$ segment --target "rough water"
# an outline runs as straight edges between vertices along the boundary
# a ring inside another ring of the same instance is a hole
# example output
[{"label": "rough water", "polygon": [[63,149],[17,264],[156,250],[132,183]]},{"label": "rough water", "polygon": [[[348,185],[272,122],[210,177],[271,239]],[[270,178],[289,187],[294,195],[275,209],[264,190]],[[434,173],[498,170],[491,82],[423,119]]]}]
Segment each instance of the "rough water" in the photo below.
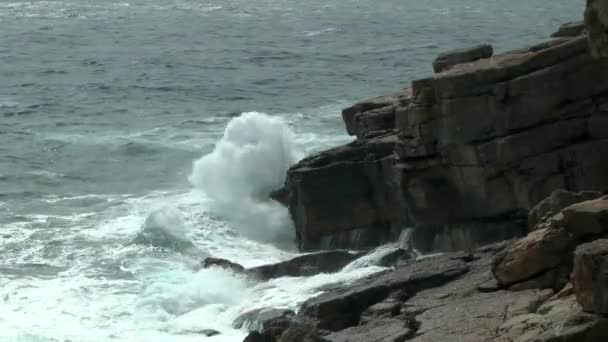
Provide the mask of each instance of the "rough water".
[{"label": "rough water", "polygon": [[[296,308],[302,301],[320,292],[323,285],[351,281],[379,270],[369,258],[348,266],[341,273],[303,278],[283,278],[257,284],[220,269],[197,270],[201,260],[210,254],[250,266],[283,260],[295,255],[292,227],[285,209],[266,199],[264,194],[282,184],[286,168],[307,153],[349,141],[340,119],[339,109],[359,99],[397,90],[416,77],[429,75],[432,57],[448,49],[489,42],[500,52],[543,40],[563,22],[580,19],[584,1],[560,0],[513,1],[483,0],[216,0],[83,0],[27,1],[0,0],[0,281],[0,341],[46,342],[51,341],[241,341],[247,333],[230,328],[232,320],[241,313],[265,306]],[[205,329],[218,329],[222,334],[208,338],[198,333]]]}]

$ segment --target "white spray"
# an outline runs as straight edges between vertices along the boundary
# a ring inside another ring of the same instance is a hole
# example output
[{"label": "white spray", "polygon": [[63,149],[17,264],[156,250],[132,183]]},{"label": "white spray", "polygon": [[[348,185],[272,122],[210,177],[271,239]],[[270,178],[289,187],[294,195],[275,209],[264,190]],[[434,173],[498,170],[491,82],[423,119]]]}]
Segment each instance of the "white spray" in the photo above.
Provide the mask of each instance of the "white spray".
[{"label": "white spray", "polygon": [[231,221],[241,234],[252,239],[265,242],[291,243],[293,239],[293,229],[286,209],[279,204],[268,199],[268,193],[283,186],[287,169],[299,158],[294,143],[294,134],[281,119],[257,112],[249,112],[231,120],[227,126],[223,136],[212,152],[195,162],[189,181],[213,200],[214,211]]}]

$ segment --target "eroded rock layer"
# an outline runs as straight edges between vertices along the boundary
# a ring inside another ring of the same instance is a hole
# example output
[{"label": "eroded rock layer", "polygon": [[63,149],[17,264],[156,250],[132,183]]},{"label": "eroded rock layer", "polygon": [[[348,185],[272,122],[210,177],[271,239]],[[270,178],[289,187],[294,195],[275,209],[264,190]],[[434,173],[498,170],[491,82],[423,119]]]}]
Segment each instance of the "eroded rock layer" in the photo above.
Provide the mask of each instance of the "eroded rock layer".
[{"label": "eroded rock layer", "polygon": [[579,23],[560,29],[559,37],[531,47],[492,56],[492,47],[482,46],[443,54],[439,59],[443,71],[429,78],[414,81],[410,88],[394,94],[365,101],[344,110],[343,115],[348,132],[358,137],[353,143],[306,158],[289,170],[283,197],[294,221],[301,248],[306,250],[322,248],[366,248],[394,239],[403,226],[416,226],[415,245],[422,250],[454,250],[471,248],[489,242],[523,235],[527,230],[527,212],[555,189],[608,191],[608,79],[608,62],[593,58],[583,29]]}]

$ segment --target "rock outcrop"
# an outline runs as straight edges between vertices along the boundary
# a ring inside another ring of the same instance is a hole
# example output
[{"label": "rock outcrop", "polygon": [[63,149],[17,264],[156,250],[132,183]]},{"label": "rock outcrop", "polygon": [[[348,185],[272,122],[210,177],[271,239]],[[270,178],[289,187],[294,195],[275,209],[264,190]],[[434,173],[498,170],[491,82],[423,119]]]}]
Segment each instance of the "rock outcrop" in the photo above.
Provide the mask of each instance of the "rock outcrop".
[{"label": "rock outcrop", "polygon": [[222,258],[209,257],[203,260],[201,264],[202,268],[214,267],[218,267],[226,269],[238,274],[242,274],[247,276],[256,281],[265,281],[271,279],[289,276],[292,277],[298,277],[311,276],[322,273],[334,273],[340,270],[348,264],[363,255],[365,253],[357,253],[344,250],[332,250],[327,251],[305,254],[293,258],[288,260],[276,263],[247,268],[241,265]]},{"label": "rock outcrop", "polygon": [[395,238],[401,228],[408,226],[417,228],[413,237],[415,246],[423,251],[469,249],[494,241],[521,236],[528,232],[527,213],[557,188],[578,192],[589,190],[608,191],[608,115],[608,62],[592,58],[587,38],[579,24],[561,29],[560,37],[534,46],[492,56],[490,48],[486,46],[444,54],[438,60],[441,72],[428,78],[413,81],[411,87],[398,93],[365,101],[342,111],[348,133],[357,137],[354,142],[304,159],[289,170],[281,201],[288,206],[294,222],[300,247],[305,250],[324,248],[369,248]]},{"label": "rock outcrop", "polygon": [[493,47],[488,44],[485,44],[474,47],[456,50],[440,54],[433,62],[433,68],[436,73],[439,73],[447,70],[456,65],[465,63],[474,62],[481,59],[490,58],[493,54]]},{"label": "rock outcrop", "polygon": [[291,316],[290,321],[251,333],[249,341],[282,342],[384,342],[407,341],[421,342],[454,341],[481,342],[603,342],[608,335],[608,319],[596,314],[583,312],[571,285],[558,292],[551,289],[528,289],[515,292],[496,287],[490,290],[484,285],[493,280],[491,266],[493,257],[508,245],[503,243],[480,249],[471,254],[461,253],[450,253],[415,261],[405,261],[396,265],[395,270],[388,270],[362,279],[350,285],[339,286],[305,302],[296,316]]},{"label": "rock outcrop", "polygon": [[600,239],[580,246],[576,249],[574,263],[574,270],[572,276],[572,281],[578,301],[585,311],[599,314],[608,315],[608,240],[604,239]]},{"label": "rock outcrop", "polygon": [[585,20],[592,52],[594,56],[602,58],[608,58],[608,3],[603,0],[587,0],[587,5],[585,15]]}]

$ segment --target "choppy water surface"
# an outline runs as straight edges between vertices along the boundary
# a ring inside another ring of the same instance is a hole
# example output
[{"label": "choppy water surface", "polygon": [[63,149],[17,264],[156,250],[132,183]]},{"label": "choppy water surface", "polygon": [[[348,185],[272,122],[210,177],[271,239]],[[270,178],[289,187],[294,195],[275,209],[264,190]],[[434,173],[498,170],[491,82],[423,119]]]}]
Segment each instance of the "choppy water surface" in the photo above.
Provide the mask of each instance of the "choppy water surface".
[{"label": "choppy water surface", "polygon": [[[306,153],[348,141],[338,111],[355,100],[399,89],[413,78],[428,75],[432,58],[443,50],[488,42],[501,51],[542,40],[563,22],[580,19],[584,2],[568,0],[508,1],[482,0],[247,0],[137,0],[129,1],[95,0],[27,1],[0,0],[0,341],[241,341],[245,333],[229,327],[233,318],[246,310],[269,305],[294,308],[328,283],[349,281],[378,270],[364,263],[349,266],[341,273],[304,279],[284,278],[257,285],[223,270],[197,270],[197,265],[207,255],[229,258],[248,266],[282,260],[294,255],[291,226],[285,209],[262,199],[265,192],[280,185],[286,168]],[[198,333],[207,328],[220,330],[223,334],[206,339]]]}]

